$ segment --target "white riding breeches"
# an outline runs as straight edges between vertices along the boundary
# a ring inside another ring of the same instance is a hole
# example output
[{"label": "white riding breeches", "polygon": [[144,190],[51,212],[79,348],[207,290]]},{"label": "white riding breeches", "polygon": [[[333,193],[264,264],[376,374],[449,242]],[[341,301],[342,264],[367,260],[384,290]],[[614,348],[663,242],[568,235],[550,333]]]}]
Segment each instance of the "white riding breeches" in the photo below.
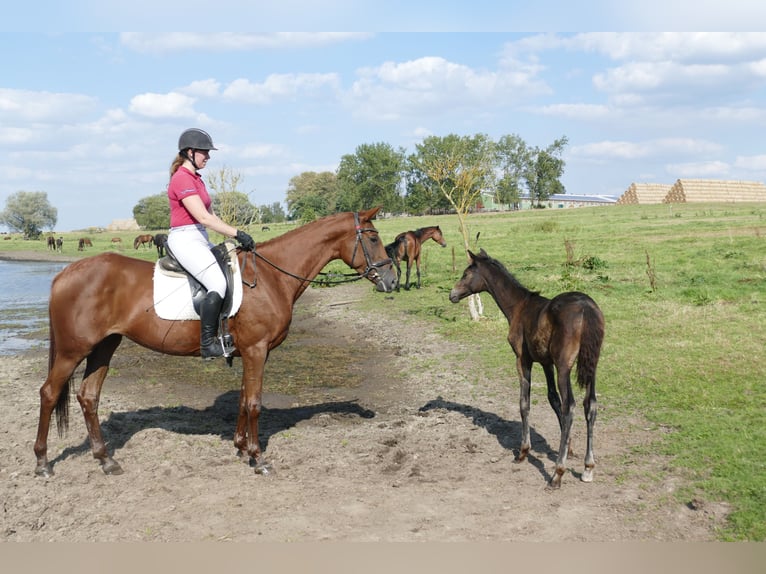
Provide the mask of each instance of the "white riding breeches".
[{"label": "white riding breeches", "polygon": [[205,227],[201,225],[188,225],[179,227],[171,228],[167,241],[171,251],[181,265],[211,292],[215,291],[223,298],[226,293],[226,279],[215,257],[211,251],[211,244]]}]

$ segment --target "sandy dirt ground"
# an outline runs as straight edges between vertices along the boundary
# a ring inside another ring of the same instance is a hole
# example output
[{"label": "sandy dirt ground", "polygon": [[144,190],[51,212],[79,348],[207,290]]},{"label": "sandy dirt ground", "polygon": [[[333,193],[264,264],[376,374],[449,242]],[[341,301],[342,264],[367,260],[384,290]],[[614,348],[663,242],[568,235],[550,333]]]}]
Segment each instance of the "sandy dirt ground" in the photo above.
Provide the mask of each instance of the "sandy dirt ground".
[{"label": "sandy dirt ground", "polygon": [[[35,477],[32,447],[36,431],[40,389],[47,367],[46,348],[0,359],[0,540],[5,541],[568,541],[710,541],[725,517],[727,508],[710,500],[678,500],[674,494],[683,482],[657,454],[636,454],[636,447],[649,445],[663,430],[650,428],[639,413],[621,413],[602,400],[596,427],[597,465],[593,484],[580,482],[585,428],[582,411],[578,406],[573,433],[574,456],[560,490],[546,491],[559,440],[558,425],[538,379],[533,385],[532,448],[528,462],[513,463],[520,436],[517,382],[486,378],[469,358],[478,341],[450,343],[411,317],[400,317],[388,311],[381,293],[381,312],[365,311],[358,303],[370,285],[352,284],[330,289],[309,289],[298,302],[289,339],[271,355],[267,368],[260,441],[275,472],[262,477],[234,454],[233,439],[241,365],[162,356],[125,341],[116,354],[102,394],[100,414],[109,448],[126,473],[106,477],[91,455],[79,406],[72,398],[70,432],[60,439],[52,428],[48,447],[56,475],[49,479]],[[284,382],[285,393],[270,392],[269,380]]]}]

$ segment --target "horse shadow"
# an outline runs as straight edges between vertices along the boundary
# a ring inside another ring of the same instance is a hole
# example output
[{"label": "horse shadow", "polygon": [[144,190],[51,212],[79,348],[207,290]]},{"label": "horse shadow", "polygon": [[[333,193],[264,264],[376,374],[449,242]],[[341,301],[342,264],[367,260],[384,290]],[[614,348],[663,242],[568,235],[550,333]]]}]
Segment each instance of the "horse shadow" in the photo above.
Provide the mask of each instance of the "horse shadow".
[{"label": "horse shadow", "polygon": [[[143,430],[156,428],[188,435],[217,435],[223,440],[233,441],[239,406],[239,391],[232,390],[219,395],[211,406],[199,409],[184,406],[154,407],[125,412],[113,412],[101,425],[104,438],[112,455],[122,449],[135,434]],[[265,452],[271,437],[319,414],[334,414],[356,416],[367,419],[375,417],[375,412],[361,406],[355,401],[336,401],[311,405],[286,408],[275,408],[263,407],[259,421],[259,437],[261,448]],[[81,444],[65,448],[57,457],[51,460],[52,465],[71,456],[81,455],[92,451],[87,435]]]},{"label": "horse shadow", "polygon": [[[419,412],[441,409],[459,413],[470,419],[475,426],[483,428],[495,437],[500,445],[514,454],[514,458],[518,457],[521,438],[522,425],[520,421],[508,421],[493,413],[468,405],[445,400],[440,396],[419,408]],[[553,477],[546,471],[544,462],[533,453],[542,453],[551,461],[555,462],[557,458],[557,451],[552,448],[545,438],[541,435],[530,424],[530,434],[531,448],[526,459],[537,469],[547,482]]]}]

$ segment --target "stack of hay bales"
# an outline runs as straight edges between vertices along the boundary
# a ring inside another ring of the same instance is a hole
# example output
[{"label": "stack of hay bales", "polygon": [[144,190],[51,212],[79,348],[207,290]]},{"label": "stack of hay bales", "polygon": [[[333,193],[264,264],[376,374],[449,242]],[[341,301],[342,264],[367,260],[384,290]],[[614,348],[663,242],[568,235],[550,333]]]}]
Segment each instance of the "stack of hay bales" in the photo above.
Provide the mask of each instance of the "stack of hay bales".
[{"label": "stack of hay bales", "polygon": [[632,183],[617,201],[617,204],[661,204],[673,186],[669,184],[649,183]]},{"label": "stack of hay bales", "polygon": [[678,179],[663,199],[663,203],[712,202],[761,202],[766,201],[766,186],[762,182],[697,179]]}]

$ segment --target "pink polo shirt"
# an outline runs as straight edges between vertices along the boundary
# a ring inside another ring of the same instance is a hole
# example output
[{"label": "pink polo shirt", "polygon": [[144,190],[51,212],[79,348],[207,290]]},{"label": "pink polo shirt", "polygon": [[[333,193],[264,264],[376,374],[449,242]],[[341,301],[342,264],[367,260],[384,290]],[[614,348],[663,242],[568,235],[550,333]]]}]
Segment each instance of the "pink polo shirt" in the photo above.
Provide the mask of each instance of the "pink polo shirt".
[{"label": "pink polo shirt", "polygon": [[169,200],[170,212],[170,228],[188,225],[194,225],[198,223],[183,205],[182,200],[192,195],[199,195],[206,209],[210,210],[211,200],[201,176],[190,171],[186,168],[182,166],[172,175],[167,191]]}]

